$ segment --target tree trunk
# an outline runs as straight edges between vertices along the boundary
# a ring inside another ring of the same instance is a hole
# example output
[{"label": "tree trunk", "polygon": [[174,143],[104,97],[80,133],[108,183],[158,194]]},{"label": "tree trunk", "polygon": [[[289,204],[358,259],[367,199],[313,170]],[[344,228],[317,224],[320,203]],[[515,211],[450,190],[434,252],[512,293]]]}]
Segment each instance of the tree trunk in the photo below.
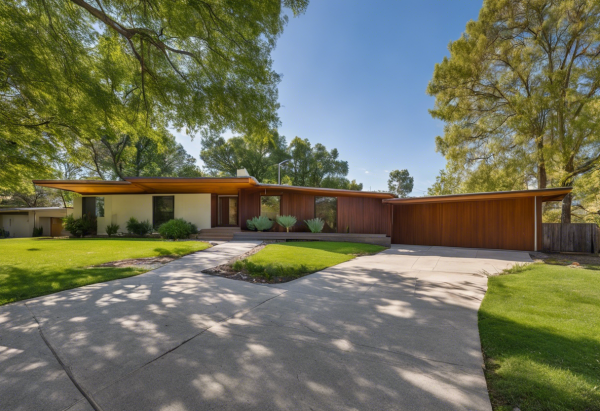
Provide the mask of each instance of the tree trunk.
[{"label": "tree trunk", "polygon": [[537,150],[538,172],[538,188],[543,189],[547,187],[547,174],[545,164],[545,160],[543,152],[544,141],[543,140],[543,136],[541,136],[536,139],[537,141]]}]

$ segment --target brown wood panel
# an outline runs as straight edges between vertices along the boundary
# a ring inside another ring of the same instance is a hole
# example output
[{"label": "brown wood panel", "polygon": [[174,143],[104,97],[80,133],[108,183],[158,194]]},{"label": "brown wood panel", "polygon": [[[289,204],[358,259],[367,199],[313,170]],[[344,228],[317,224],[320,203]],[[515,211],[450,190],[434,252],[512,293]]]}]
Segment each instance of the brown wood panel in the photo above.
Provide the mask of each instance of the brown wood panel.
[{"label": "brown wood panel", "polygon": [[63,223],[61,218],[53,218],[55,217],[51,218],[51,235],[52,237],[56,237],[61,236],[61,235],[63,231]]},{"label": "brown wood panel", "polygon": [[211,227],[216,227],[218,224],[218,195],[216,194],[211,194]]},{"label": "brown wood panel", "polygon": [[533,250],[535,238],[534,233],[534,223],[535,207],[533,198],[515,198],[514,199],[420,204],[400,204],[394,205],[393,216],[392,243],[475,248],[507,249],[518,250]]},{"label": "brown wood panel", "polygon": [[[363,234],[382,234],[391,235],[392,205],[383,204],[381,198],[337,196],[338,207],[337,233],[345,233],[348,227],[350,233]],[[245,189],[240,191],[240,203],[239,208],[242,229],[247,229],[246,220],[260,214],[260,195],[278,195],[282,196],[281,211],[282,215],[294,215],[297,219],[299,224],[291,230],[297,232],[308,231],[308,227],[304,224],[304,220],[314,218],[315,206],[315,196],[302,192],[293,192],[287,189]],[[273,231],[285,231],[282,227],[275,225]]]}]

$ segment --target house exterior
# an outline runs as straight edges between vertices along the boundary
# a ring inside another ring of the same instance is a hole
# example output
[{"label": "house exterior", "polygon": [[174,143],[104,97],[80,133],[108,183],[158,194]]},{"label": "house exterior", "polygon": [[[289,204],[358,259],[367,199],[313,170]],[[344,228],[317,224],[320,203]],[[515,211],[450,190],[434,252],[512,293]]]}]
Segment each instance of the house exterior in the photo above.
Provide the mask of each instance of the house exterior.
[{"label": "house exterior", "polygon": [[5,231],[9,233],[9,237],[14,238],[31,237],[33,232],[34,227],[43,227],[43,236],[64,236],[68,235],[62,225],[62,220],[67,214],[72,212],[72,209],[60,207],[25,207],[21,208],[0,208],[0,225]]},{"label": "house exterior", "polygon": [[[193,223],[200,229],[219,227],[238,227],[242,230],[247,229],[245,220],[262,215],[272,218],[278,215],[294,215],[299,222],[291,231],[309,231],[303,221],[317,217],[325,221],[324,233],[381,234],[391,237],[391,243],[524,250],[541,249],[541,204],[545,201],[558,201],[570,192],[570,188],[537,190],[399,199],[389,193],[266,184],[261,184],[251,176],[241,175],[236,177],[168,178],[131,177],[123,181],[35,180],[36,185],[72,191],[82,195],[74,201],[72,214],[77,218],[85,214],[97,216],[99,234],[105,234],[107,224],[119,224],[119,232],[126,232],[126,224],[130,217],[149,221],[156,227],[173,218],[181,218]],[[282,227],[275,225],[272,231],[285,231]]]}]

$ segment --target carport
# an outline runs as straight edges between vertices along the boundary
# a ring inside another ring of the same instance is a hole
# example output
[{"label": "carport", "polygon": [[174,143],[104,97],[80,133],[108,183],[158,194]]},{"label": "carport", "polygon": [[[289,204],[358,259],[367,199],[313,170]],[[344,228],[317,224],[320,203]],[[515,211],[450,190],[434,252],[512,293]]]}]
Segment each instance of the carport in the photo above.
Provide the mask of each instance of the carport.
[{"label": "carport", "polygon": [[391,243],[397,244],[498,249],[533,251],[542,250],[542,204],[547,201],[559,201],[572,191],[571,187],[544,189],[466,194],[390,199],[382,201],[393,206]]}]

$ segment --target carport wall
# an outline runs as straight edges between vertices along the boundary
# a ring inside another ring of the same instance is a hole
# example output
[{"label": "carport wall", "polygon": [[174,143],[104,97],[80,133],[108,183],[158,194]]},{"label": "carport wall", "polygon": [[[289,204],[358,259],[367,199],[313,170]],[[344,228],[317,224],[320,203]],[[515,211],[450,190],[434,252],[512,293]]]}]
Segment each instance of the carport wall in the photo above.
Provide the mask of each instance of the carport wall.
[{"label": "carport wall", "polygon": [[[149,220],[151,223],[153,219],[153,197],[157,195],[134,194],[132,195],[104,195],[76,197],[74,200],[73,215],[76,218],[81,218],[82,212],[82,197],[104,197],[104,217],[97,217],[97,233],[100,235],[106,235],[106,226],[110,224],[118,224],[119,228],[118,233],[127,233],[126,225],[128,220],[133,216],[140,221]],[[174,196],[174,217],[183,219],[196,225],[198,229],[211,228],[211,194],[162,194],[161,192],[160,196]]]}]

